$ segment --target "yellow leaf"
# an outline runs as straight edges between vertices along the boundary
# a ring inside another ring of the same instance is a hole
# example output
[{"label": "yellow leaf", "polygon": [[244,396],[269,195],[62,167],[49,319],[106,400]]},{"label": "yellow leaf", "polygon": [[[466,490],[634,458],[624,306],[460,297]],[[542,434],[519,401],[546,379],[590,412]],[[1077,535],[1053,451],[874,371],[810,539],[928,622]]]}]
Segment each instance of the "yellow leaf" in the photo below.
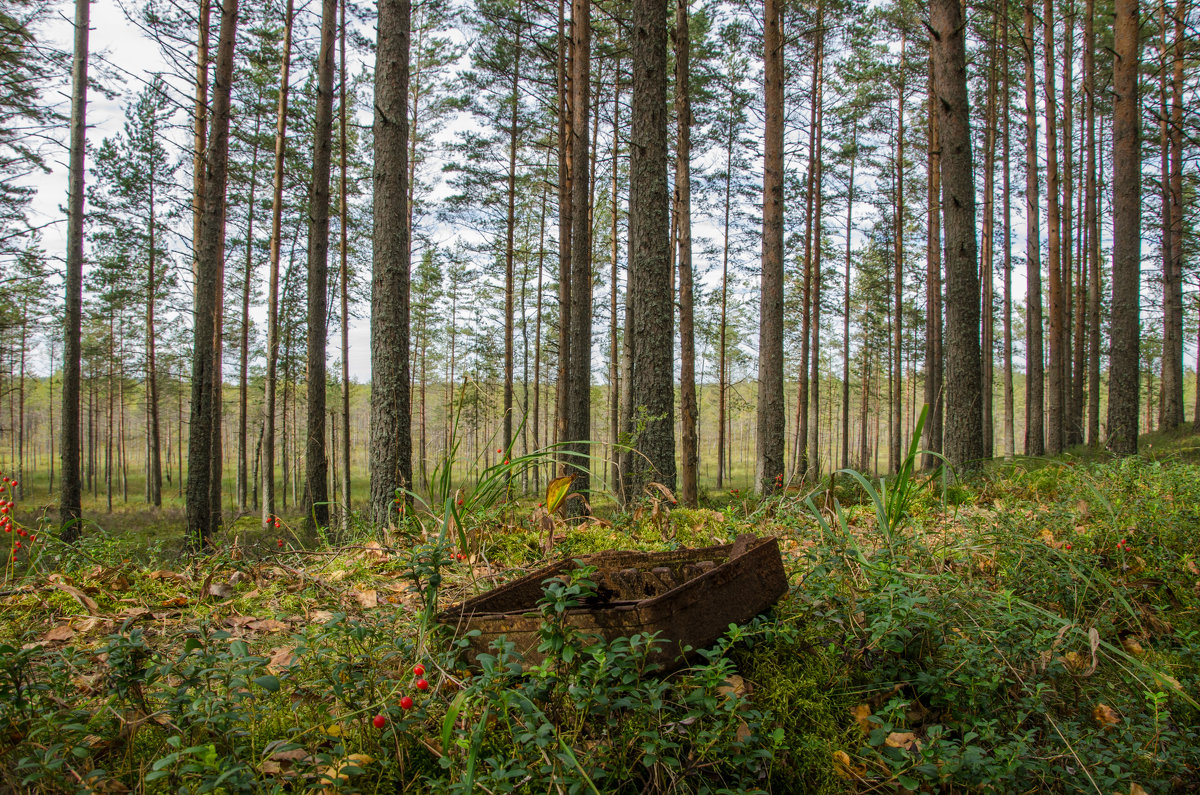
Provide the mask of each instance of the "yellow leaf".
[{"label": "yellow leaf", "polygon": [[865,734],[871,731],[872,725],[870,718],[872,711],[868,704],[864,703],[858,705],[851,709],[852,716],[857,724]]},{"label": "yellow leaf", "polygon": [[1121,640],[1122,646],[1127,653],[1134,656],[1140,656],[1144,653],[1144,649],[1136,638],[1128,636]]},{"label": "yellow leaf", "polygon": [[861,764],[854,764],[849,756],[845,751],[840,750],[833,753],[832,758],[834,773],[840,778],[850,780],[856,780],[861,778],[866,772],[866,766]]},{"label": "yellow leaf", "polygon": [[1112,708],[1100,702],[1092,711],[1092,715],[1096,722],[1102,727],[1114,726],[1120,722],[1120,718]]},{"label": "yellow leaf", "polygon": [[548,485],[546,495],[546,509],[548,513],[554,513],[566,496],[576,475],[572,474],[554,479]]},{"label": "yellow leaf", "polygon": [[1130,784],[1130,791],[1129,795],[1149,795],[1144,788],[1135,782]]},{"label": "yellow leaf", "polygon": [[911,750],[914,746],[919,749],[921,744],[913,732],[893,732],[888,735],[885,741],[886,746],[907,750]]}]

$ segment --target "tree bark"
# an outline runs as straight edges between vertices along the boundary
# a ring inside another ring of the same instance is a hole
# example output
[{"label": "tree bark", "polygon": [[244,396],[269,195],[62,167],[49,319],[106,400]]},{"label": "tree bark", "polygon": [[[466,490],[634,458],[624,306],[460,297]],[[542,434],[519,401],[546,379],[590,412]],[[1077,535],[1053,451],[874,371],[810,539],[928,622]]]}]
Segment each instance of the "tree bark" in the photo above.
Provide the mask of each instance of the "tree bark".
[{"label": "tree bark", "polygon": [[[347,69],[346,52],[346,0],[339,2],[340,21],[339,51],[339,133],[340,155],[339,188],[340,200],[339,247],[340,265],[339,270],[342,368],[341,377],[341,453],[342,467],[341,480],[342,524],[344,531],[349,529],[351,505],[350,384],[349,361],[349,308],[348,235],[349,212],[348,207],[348,139],[347,128],[348,120],[346,74]],[[424,394],[424,368],[422,368],[422,397]]]},{"label": "tree bark", "polygon": [[1139,43],[1138,0],[1117,0],[1115,6],[1114,39],[1115,60],[1113,77],[1114,101],[1113,156],[1113,234],[1111,340],[1108,418],[1108,448],[1117,455],[1135,455],[1138,450],[1140,260],[1141,209],[1140,204],[1140,135],[1138,85]]},{"label": "tree bark", "polygon": [[688,0],[675,0],[675,107],[678,130],[675,185],[678,238],[679,304],[679,325],[681,360],[680,408],[682,430],[681,441],[680,499],[685,506],[694,507],[698,504],[698,423],[695,366],[695,346],[693,310],[693,275],[691,221],[691,128],[692,122],[690,92],[690,41]]},{"label": "tree bark", "polygon": [[1044,0],[1043,9],[1044,100],[1046,119],[1046,130],[1045,134],[1047,158],[1046,182],[1048,252],[1049,332],[1049,354],[1047,386],[1048,394],[1046,438],[1046,452],[1051,455],[1062,453],[1064,437],[1064,368],[1066,360],[1063,347],[1065,308],[1061,262],[1061,216],[1059,190],[1058,154],[1057,97],[1055,72],[1054,7],[1053,0]]},{"label": "tree bark", "polygon": [[905,78],[907,34],[902,31],[899,60],[897,120],[895,162],[894,226],[893,233],[894,255],[892,323],[892,355],[889,454],[890,471],[897,472],[901,465],[903,442],[903,415],[902,408],[903,386],[903,357],[902,353],[903,329],[904,241],[904,120],[906,82]]},{"label": "tree bark", "polygon": [[925,455],[922,464],[926,470],[940,465],[937,456],[943,450],[943,396],[944,386],[942,277],[941,242],[941,188],[940,165],[941,146],[935,89],[933,83],[933,63],[931,57],[929,69],[929,124],[927,195],[926,301],[925,358],[925,380],[924,399],[930,410],[924,430],[923,446],[931,454]]},{"label": "tree bark", "polygon": [[242,284],[242,306],[240,332],[239,390],[238,399],[238,457],[236,489],[239,512],[245,514],[248,510],[247,433],[248,405],[250,302],[253,271],[253,242],[255,201],[258,167],[258,140],[260,117],[256,114],[251,167],[251,179],[247,207],[246,253]]},{"label": "tree bark", "polygon": [[1004,283],[1003,334],[1003,390],[1004,394],[1003,439],[1005,457],[1010,459],[1015,456],[1015,416],[1013,379],[1012,300],[1012,234],[1011,211],[1011,134],[1010,127],[1011,101],[1009,57],[1009,36],[1010,20],[1007,0],[1001,0],[1000,13],[1002,25],[1001,31],[1002,89],[1003,98],[1001,116],[1002,121],[1003,199],[1003,261]]},{"label": "tree bark", "polygon": [[219,449],[217,415],[220,406],[215,399],[221,378],[215,339],[217,333],[215,313],[219,300],[224,249],[225,202],[233,60],[238,8],[238,0],[223,0],[212,101],[211,129],[206,154],[203,212],[201,218],[195,293],[191,420],[188,456],[188,480],[186,504],[188,541],[199,548],[208,543],[220,521],[219,511],[213,512],[214,493],[219,510],[220,482],[213,482],[214,451]]},{"label": "tree bark", "polygon": [[1085,217],[1084,221],[1088,243],[1087,253],[1088,265],[1088,397],[1087,442],[1094,449],[1100,446],[1099,410],[1101,330],[1100,326],[1099,199],[1097,187],[1097,145],[1095,123],[1096,75],[1094,51],[1096,46],[1095,27],[1095,0],[1086,0],[1083,56],[1086,102],[1086,114]]},{"label": "tree bark", "polygon": [[411,0],[382,0],[379,5],[378,38],[376,61],[374,137],[374,219],[372,285],[372,387],[370,440],[371,518],[376,525],[386,526],[397,488],[412,487],[409,369],[409,339],[411,238],[407,223],[408,94]]},{"label": "tree bark", "polygon": [[1025,455],[1040,456],[1045,454],[1044,387],[1040,239],[1037,164],[1037,136],[1036,79],[1034,63],[1034,31],[1033,0],[1025,0],[1023,45],[1027,131],[1026,152],[1026,252],[1027,278],[1026,335],[1026,406]]},{"label": "tree bark", "polygon": [[1171,72],[1171,82],[1175,95],[1174,101],[1168,101],[1168,19],[1165,0],[1161,0],[1162,33],[1161,84],[1161,169],[1163,216],[1162,222],[1163,252],[1163,344],[1159,426],[1162,431],[1172,430],[1184,422],[1183,369],[1183,313],[1182,268],[1183,260],[1181,228],[1177,236],[1176,228],[1182,223],[1181,203],[1182,199],[1181,178],[1176,176],[1175,160],[1181,158],[1178,124],[1182,124],[1182,109],[1176,123],[1173,105],[1182,103],[1179,95],[1182,84],[1182,15],[1179,9],[1184,0],[1176,0],[1175,19],[1175,57]]},{"label": "tree bark", "polygon": [[[570,62],[571,217],[570,308],[566,435],[559,440],[573,442],[568,449],[575,454],[568,461],[568,471],[576,475],[571,485],[572,492],[587,493],[590,489],[590,462],[584,457],[589,453],[590,421],[590,400],[592,301],[593,294],[591,260],[592,239],[591,220],[590,136],[588,127],[590,118],[591,31],[590,12],[591,0],[572,0],[572,55]],[[586,513],[586,503],[573,499],[566,508],[572,513]]]},{"label": "tree bark", "polygon": [[82,368],[82,296],[84,193],[86,138],[86,105],[90,0],[76,0],[75,38],[72,66],[72,87],[70,134],[67,249],[65,280],[65,318],[62,405],[60,521],[62,525],[61,539],[70,543],[79,537],[82,514],[82,491],[80,457],[80,391]]},{"label": "tree bark", "polygon": [[622,479],[627,500],[639,497],[646,482],[656,481],[674,490],[676,479],[674,430],[673,345],[673,303],[668,224],[666,82],[666,14],[661,0],[634,0],[631,38],[633,90],[631,125],[629,265],[625,339],[629,357],[627,381],[629,397],[624,408],[625,429],[633,441],[633,450],[624,457]]},{"label": "tree bark", "polygon": [[273,195],[268,294],[267,345],[266,368],[264,383],[262,489],[262,525],[268,528],[275,518],[275,432],[278,354],[279,348],[279,266],[281,250],[282,218],[282,198],[286,145],[287,115],[292,34],[294,14],[294,0],[288,0],[286,8],[275,144]]},{"label": "tree bark", "polygon": [[850,464],[849,453],[850,373],[850,330],[852,244],[855,174],[855,168],[858,151],[858,117],[854,118],[851,142],[851,154],[847,192],[846,225],[846,243],[843,318],[842,396],[841,402],[842,410],[841,424],[842,422],[841,468],[848,468]]},{"label": "tree bark", "polygon": [[327,296],[333,109],[333,78],[337,20],[337,0],[323,0],[321,32],[317,74],[317,96],[309,210],[307,380],[307,435],[305,461],[306,493],[305,520],[308,528],[329,527],[328,457],[326,437],[326,366],[328,319]]},{"label": "tree bark", "polygon": [[783,332],[783,170],[784,117],[783,4],[779,0],[764,0],[764,96],[765,104],[763,202],[763,227],[757,410],[756,428],[757,448],[755,482],[758,493],[768,495],[777,490],[784,471]]},{"label": "tree bark", "polygon": [[941,162],[947,291],[947,378],[945,447],[947,457],[954,466],[961,468],[977,465],[982,455],[981,379],[979,329],[980,295],[975,227],[975,206],[962,9],[959,0],[935,0],[931,5],[932,52],[939,128],[942,150]]}]

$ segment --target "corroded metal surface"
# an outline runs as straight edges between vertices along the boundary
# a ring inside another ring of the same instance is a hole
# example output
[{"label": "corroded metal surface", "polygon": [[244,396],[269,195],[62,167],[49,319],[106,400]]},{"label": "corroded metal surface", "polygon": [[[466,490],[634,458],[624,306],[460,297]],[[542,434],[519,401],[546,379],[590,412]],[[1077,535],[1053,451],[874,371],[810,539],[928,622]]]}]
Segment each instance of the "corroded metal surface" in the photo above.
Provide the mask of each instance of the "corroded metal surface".
[{"label": "corroded metal surface", "polygon": [[704,649],[725,633],[731,623],[742,623],[770,607],[788,590],[777,539],[740,535],[733,544],[655,553],[610,551],[556,562],[512,582],[440,613],[437,620],[453,629],[457,637],[478,629],[480,635],[469,638],[468,659],[471,663],[503,634],[528,663],[536,664],[543,658],[537,651],[541,618],[536,603],[543,597],[543,582],[582,565],[595,567],[596,595],[567,613],[567,623],[581,631],[609,640],[641,633],[657,633],[661,643],[651,660],[670,670],[684,663],[683,648]]}]

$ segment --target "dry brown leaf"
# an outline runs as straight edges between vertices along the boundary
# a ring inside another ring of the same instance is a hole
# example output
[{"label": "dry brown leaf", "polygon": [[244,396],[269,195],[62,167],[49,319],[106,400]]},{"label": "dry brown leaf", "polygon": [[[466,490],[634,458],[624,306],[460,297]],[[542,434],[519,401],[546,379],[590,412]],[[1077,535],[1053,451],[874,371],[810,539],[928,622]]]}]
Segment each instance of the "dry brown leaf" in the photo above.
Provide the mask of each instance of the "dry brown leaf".
[{"label": "dry brown leaf", "polygon": [[317,623],[327,623],[333,619],[333,613],[326,610],[315,610],[310,615],[310,620]]},{"label": "dry brown leaf", "polygon": [[1116,725],[1120,722],[1120,718],[1112,708],[1100,702],[1092,711],[1092,715],[1095,721],[1103,728]]},{"label": "dry brown leaf", "polygon": [[1149,795],[1144,788],[1135,782],[1131,782],[1129,795]]},{"label": "dry brown leaf", "polygon": [[870,732],[872,727],[872,721],[869,719],[873,711],[868,703],[863,703],[856,706],[851,709],[851,714],[857,724],[864,733]]},{"label": "dry brown leaf", "polygon": [[294,653],[294,648],[285,647],[280,649],[275,650],[269,659],[266,668],[270,673],[277,674],[299,662],[299,658]]},{"label": "dry brown leaf", "polygon": [[258,620],[253,616],[231,616],[225,619],[225,623],[229,626],[236,628],[244,627]]},{"label": "dry brown leaf", "polygon": [[74,638],[76,634],[75,630],[68,624],[64,624],[55,627],[50,630],[44,635],[42,640],[46,642],[63,642],[68,641]]},{"label": "dry brown leaf", "polygon": [[1198,567],[1195,561],[1191,559],[1187,559],[1185,562],[1186,569],[1194,575],[1200,576],[1200,567]]},{"label": "dry brown leaf", "polygon": [[159,570],[150,573],[148,576],[150,580],[168,580],[180,583],[185,583],[190,580],[183,574],[166,570]]},{"label": "dry brown leaf", "polygon": [[270,633],[287,631],[290,627],[287,623],[274,619],[265,619],[263,620],[252,620],[246,624],[247,628],[257,632],[266,632]]},{"label": "dry brown leaf", "polygon": [[378,594],[375,589],[357,590],[351,590],[351,594],[363,609],[378,607]]},{"label": "dry brown leaf", "polygon": [[98,604],[95,601],[78,589],[64,581],[59,575],[55,574],[50,577],[51,584],[56,588],[66,593],[75,599],[82,606],[92,614],[99,612]]},{"label": "dry brown leaf", "polygon": [[899,748],[906,750],[911,750],[915,747],[919,750],[922,744],[913,732],[892,732],[886,737],[885,744],[890,747]]},{"label": "dry brown leaf", "polygon": [[125,620],[138,619],[152,614],[149,608],[139,606],[132,606],[124,608],[116,617]]},{"label": "dry brown leaf", "polygon": [[164,600],[159,606],[170,608],[177,607],[183,607],[188,605],[189,601],[187,597],[181,595]]},{"label": "dry brown leaf", "polygon": [[346,579],[350,574],[349,570],[345,569],[335,569],[328,572],[325,578],[328,582],[335,583]]},{"label": "dry brown leaf", "polygon": [[375,566],[387,561],[390,558],[388,554],[377,541],[372,541],[367,544],[365,549],[362,551],[361,556],[370,566]]},{"label": "dry brown leaf", "polygon": [[1050,547],[1057,550],[1063,546],[1062,542],[1057,541],[1054,536],[1053,532],[1046,528],[1043,528],[1040,532],[1040,538]]},{"label": "dry brown leaf", "polygon": [[232,596],[234,592],[233,586],[228,583],[216,582],[211,582],[207,588],[207,595],[220,599],[226,599]]},{"label": "dry brown leaf", "polygon": [[718,693],[727,698],[734,696],[741,698],[745,697],[747,693],[747,686],[744,679],[740,675],[734,674],[727,678],[718,688]]},{"label": "dry brown leaf", "polygon": [[1133,656],[1140,656],[1144,653],[1144,649],[1136,638],[1129,636],[1122,638],[1121,645],[1126,652]]},{"label": "dry brown leaf", "polygon": [[842,779],[851,780],[857,780],[862,778],[866,773],[866,766],[862,764],[854,764],[849,756],[845,751],[839,750],[832,753],[832,762],[835,775]]},{"label": "dry brown leaf", "polygon": [[736,732],[736,741],[742,743],[746,742],[752,737],[752,732],[745,721],[741,721],[738,726]]}]

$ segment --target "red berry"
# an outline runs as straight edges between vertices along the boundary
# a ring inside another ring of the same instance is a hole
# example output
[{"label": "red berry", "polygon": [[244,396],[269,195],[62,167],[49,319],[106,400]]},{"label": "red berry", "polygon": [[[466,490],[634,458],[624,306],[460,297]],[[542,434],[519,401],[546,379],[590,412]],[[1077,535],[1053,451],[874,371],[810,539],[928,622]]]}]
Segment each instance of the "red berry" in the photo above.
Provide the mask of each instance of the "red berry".
[{"label": "red berry", "polygon": [[400,700],[400,705],[402,709],[407,710],[412,709],[414,705],[414,702],[412,698],[408,696],[403,696]]},{"label": "red berry", "polygon": [[415,683],[415,687],[419,690],[424,691],[428,689],[429,685],[427,681],[423,678],[419,678]]},{"label": "red berry", "polygon": [[413,669],[413,674],[418,677],[424,676],[425,671],[425,667],[421,664],[416,664]]},{"label": "red berry", "polygon": [[463,499],[461,498],[460,497],[457,501],[457,505],[461,506],[462,504],[463,506]]},{"label": "red berry", "polygon": [[284,543],[282,539],[278,539],[277,541],[277,545],[280,549],[281,548],[283,547]]},{"label": "red berry", "polygon": [[498,448],[496,451],[497,454],[501,454],[502,453],[502,449]]},{"label": "red berry", "polygon": [[14,543],[15,548],[21,548],[22,544],[19,540]]},{"label": "red berry", "polygon": [[374,717],[372,722],[374,727],[377,729],[381,729],[385,726],[386,720],[383,714],[376,714]]},{"label": "red berry", "polygon": [[35,534],[29,537],[31,538],[29,539],[31,543],[36,541],[37,536]]},{"label": "red berry", "polygon": [[274,523],[274,527],[277,529],[281,528],[281,524],[279,520],[277,518]]}]

